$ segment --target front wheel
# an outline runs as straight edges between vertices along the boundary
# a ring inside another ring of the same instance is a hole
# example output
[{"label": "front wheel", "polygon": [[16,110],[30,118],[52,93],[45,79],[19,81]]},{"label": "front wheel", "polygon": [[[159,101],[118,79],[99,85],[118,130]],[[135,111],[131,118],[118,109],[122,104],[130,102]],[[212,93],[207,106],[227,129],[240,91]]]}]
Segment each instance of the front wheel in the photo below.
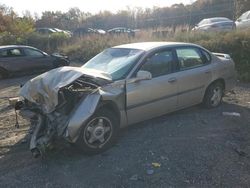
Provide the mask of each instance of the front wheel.
[{"label": "front wheel", "polygon": [[217,82],[213,84],[208,87],[203,100],[203,104],[208,108],[212,108],[216,107],[220,105],[222,100],[224,89],[223,84],[219,82]]},{"label": "front wheel", "polygon": [[116,140],[118,135],[119,129],[119,123],[118,118],[114,116],[114,113],[105,109],[101,109],[94,114],[83,127],[82,126],[81,132],[76,144],[84,153],[89,154],[97,154],[102,152],[106,150],[112,146]]}]

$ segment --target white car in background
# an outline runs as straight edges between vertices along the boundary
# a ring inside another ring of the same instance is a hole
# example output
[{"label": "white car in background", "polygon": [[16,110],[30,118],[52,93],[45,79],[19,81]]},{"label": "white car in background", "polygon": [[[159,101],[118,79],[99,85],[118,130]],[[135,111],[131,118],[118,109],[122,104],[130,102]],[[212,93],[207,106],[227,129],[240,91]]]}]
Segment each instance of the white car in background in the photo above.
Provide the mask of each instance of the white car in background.
[{"label": "white car in background", "polygon": [[244,13],[237,19],[235,23],[236,23],[236,28],[239,29],[250,28],[250,10]]},{"label": "white car in background", "polygon": [[234,21],[231,20],[225,17],[215,17],[211,18],[207,18],[200,21],[192,30],[195,31],[229,31],[234,30],[236,26],[235,25]]}]

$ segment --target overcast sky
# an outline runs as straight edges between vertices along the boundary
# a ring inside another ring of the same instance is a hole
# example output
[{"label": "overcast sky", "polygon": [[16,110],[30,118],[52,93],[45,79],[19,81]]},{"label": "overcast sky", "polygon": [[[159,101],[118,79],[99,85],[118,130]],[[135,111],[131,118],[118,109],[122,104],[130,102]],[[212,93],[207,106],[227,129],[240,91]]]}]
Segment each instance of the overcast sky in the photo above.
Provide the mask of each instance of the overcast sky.
[{"label": "overcast sky", "polygon": [[69,10],[69,8],[78,7],[81,11],[93,13],[97,13],[102,10],[108,10],[114,13],[118,10],[123,10],[128,6],[132,8],[134,7],[151,8],[154,6],[161,7],[171,6],[172,4],[179,3],[188,4],[195,0],[66,0],[12,0],[0,0],[0,4],[5,4],[5,5],[13,8],[15,12],[17,12],[21,17],[24,10],[29,10],[33,14],[37,12],[40,16],[42,12],[47,10],[51,11],[55,11],[59,10],[65,12]]}]

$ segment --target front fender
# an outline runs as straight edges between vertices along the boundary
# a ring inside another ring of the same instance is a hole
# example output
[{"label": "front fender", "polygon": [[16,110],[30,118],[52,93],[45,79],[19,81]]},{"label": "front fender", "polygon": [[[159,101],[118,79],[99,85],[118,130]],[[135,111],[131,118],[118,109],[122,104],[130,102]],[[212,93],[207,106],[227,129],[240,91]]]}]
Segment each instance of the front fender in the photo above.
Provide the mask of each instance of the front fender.
[{"label": "front fender", "polygon": [[86,98],[81,99],[77,107],[71,112],[68,124],[66,131],[66,138],[71,142],[76,142],[77,139],[79,135],[81,127],[94,113],[95,112],[99,102],[101,98],[101,95],[97,93],[96,93],[88,95]]},{"label": "front fender", "polygon": [[118,109],[120,114],[120,122],[121,126],[126,124],[125,102],[125,94],[124,85],[125,84],[121,83],[117,86],[113,85],[106,86],[105,88],[100,88],[95,92],[90,94],[86,97],[81,99],[77,106],[71,112],[68,124],[66,131],[66,137],[69,141],[75,143],[78,138],[82,125],[87,122],[87,121],[95,112],[99,106],[100,103],[104,101],[110,101],[114,102]]}]

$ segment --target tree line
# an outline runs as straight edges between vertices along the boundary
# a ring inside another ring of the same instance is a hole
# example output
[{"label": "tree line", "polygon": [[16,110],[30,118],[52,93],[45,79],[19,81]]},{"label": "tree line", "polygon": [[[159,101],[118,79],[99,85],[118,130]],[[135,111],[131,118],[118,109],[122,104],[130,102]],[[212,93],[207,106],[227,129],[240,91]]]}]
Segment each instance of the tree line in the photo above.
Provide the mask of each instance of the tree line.
[{"label": "tree line", "polygon": [[88,28],[88,27],[105,29],[105,30],[116,27],[125,27],[141,29],[144,28],[171,27],[175,27],[181,25],[193,26],[194,25],[204,18],[220,16],[227,17],[234,20],[245,11],[250,10],[250,0],[198,0],[189,5],[175,4],[170,7],[161,7],[163,8],[155,7],[143,9],[139,7],[135,8],[128,8],[125,10],[121,10],[116,13],[113,13],[109,11],[102,11],[94,15],[90,13],[81,11],[78,7],[70,8],[67,12],[55,11],[46,11],[42,13],[41,17],[33,16],[27,11],[20,17],[15,13],[13,9],[4,5],[0,5],[0,33],[8,33],[19,36],[26,35],[34,31],[34,27],[48,27],[64,29],[73,31],[78,28]]}]

